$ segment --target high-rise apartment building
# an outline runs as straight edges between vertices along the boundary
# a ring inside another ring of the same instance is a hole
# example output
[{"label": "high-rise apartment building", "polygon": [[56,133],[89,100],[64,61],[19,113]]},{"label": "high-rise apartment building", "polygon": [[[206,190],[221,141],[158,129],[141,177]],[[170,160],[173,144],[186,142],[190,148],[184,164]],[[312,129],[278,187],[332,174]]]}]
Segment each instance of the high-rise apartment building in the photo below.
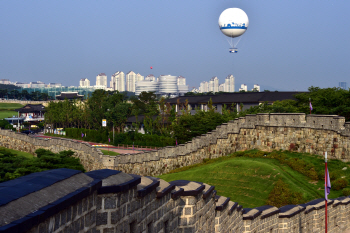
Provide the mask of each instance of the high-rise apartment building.
[{"label": "high-rise apartment building", "polygon": [[96,87],[102,87],[107,88],[107,77],[105,73],[100,73],[100,74],[96,76]]},{"label": "high-rise apartment building", "polygon": [[131,92],[135,92],[136,78],[136,73],[132,71],[131,71],[126,74],[126,91]]},{"label": "high-rise apartment building", "polygon": [[84,78],[80,80],[79,86],[82,87],[87,88],[85,87],[90,87],[90,81],[88,79]]},{"label": "high-rise apartment building", "polygon": [[224,92],[225,88],[225,83],[221,84],[219,86],[219,92]]},{"label": "high-rise apartment building", "polygon": [[233,75],[228,75],[225,79],[225,83],[224,92],[231,92],[231,93],[235,91],[235,79]]},{"label": "high-rise apartment building", "polygon": [[124,92],[125,90],[125,74],[121,71],[117,71],[117,72],[113,74],[111,78],[110,87],[114,90],[118,90],[120,92]]},{"label": "high-rise apartment building", "polygon": [[239,88],[239,91],[243,91],[247,92],[247,85],[245,84],[241,84],[241,88]]},{"label": "high-rise apartment building", "polygon": [[186,78],[182,76],[178,76],[177,79],[178,90],[180,95],[183,95],[189,91],[188,85],[186,85]]},{"label": "high-rise apartment building", "polygon": [[219,79],[216,77],[214,77],[210,79],[209,84],[209,92],[211,92],[215,93],[219,91]]},{"label": "high-rise apartment building", "polygon": [[252,90],[252,91],[256,90],[254,91],[260,92],[260,86],[258,84],[254,84],[254,86]]},{"label": "high-rise apartment building", "polygon": [[201,93],[205,93],[209,92],[209,83],[205,81],[204,81],[200,83],[199,92]]},{"label": "high-rise apartment building", "polygon": [[342,89],[346,90],[347,88],[347,83],[345,82],[339,82],[339,87]]}]

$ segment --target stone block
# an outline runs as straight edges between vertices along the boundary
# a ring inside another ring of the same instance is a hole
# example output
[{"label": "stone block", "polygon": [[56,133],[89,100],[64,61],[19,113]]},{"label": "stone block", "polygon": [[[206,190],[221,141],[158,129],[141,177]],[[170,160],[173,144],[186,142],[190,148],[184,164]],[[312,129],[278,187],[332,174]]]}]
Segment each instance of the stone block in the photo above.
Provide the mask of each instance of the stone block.
[{"label": "stone block", "polygon": [[108,213],[106,212],[102,213],[97,213],[96,216],[96,226],[105,225],[107,224],[107,221]]}]

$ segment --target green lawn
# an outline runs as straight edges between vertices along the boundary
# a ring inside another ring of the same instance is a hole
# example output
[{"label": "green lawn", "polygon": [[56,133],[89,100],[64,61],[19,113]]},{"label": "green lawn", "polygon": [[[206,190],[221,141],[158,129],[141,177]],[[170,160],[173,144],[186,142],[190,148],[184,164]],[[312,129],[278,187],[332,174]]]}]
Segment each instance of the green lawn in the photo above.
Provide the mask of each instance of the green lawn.
[{"label": "green lawn", "polygon": [[16,103],[0,103],[0,110],[8,110],[20,108],[24,106],[24,105]]},{"label": "green lawn", "polygon": [[102,151],[104,155],[108,155],[113,156],[119,155],[119,153],[111,151],[108,152],[108,150],[104,150],[100,149],[101,151],[101,153]]},{"label": "green lawn", "polygon": [[4,147],[0,147],[0,149],[5,149],[9,151],[14,154],[17,154],[19,156],[23,156],[29,158],[33,158],[34,156],[32,154],[25,152],[15,150],[6,148]]},{"label": "green lawn", "polygon": [[[237,157],[223,157],[218,159],[212,160],[200,165],[189,166],[193,167],[187,170],[183,168],[178,169],[183,171],[158,176],[166,181],[181,180],[187,180],[203,182],[215,186],[218,195],[229,197],[234,201],[246,207],[255,207],[265,205],[269,195],[278,179],[281,178],[284,182],[288,184],[290,189],[302,193],[304,201],[308,201],[323,197],[324,193],[324,184],[322,180],[317,181],[313,181],[308,177],[294,170],[287,165],[281,164],[277,159],[263,158]],[[331,198],[342,196],[342,192],[332,190],[329,196]],[[340,169],[348,165],[340,161],[336,162],[332,160],[331,164],[335,163]],[[321,158],[309,156],[307,159],[316,163]],[[304,154],[294,155],[297,156],[308,156]],[[321,160],[320,166],[324,165]],[[332,164],[330,168],[335,169]]]},{"label": "green lawn", "polygon": [[0,111],[0,119],[2,119],[15,116],[16,117],[18,116],[18,112],[14,111],[6,110],[2,110],[4,111]]}]

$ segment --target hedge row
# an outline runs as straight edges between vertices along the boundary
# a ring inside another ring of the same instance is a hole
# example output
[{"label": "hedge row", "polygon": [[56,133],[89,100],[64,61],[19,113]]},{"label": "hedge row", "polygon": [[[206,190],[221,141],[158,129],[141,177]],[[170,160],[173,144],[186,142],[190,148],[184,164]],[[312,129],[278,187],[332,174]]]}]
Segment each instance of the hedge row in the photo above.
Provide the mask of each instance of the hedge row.
[{"label": "hedge row", "polygon": [[119,133],[115,133],[114,142],[113,141],[113,133],[104,128],[97,130],[93,130],[78,128],[67,128],[65,129],[67,137],[81,140],[102,143],[108,143],[108,137],[111,141],[110,144],[118,145],[119,144],[141,146],[161,147],[170,146],[175,146],[176,142],[174,138],[156,135],[142,134],[135,132]]}]

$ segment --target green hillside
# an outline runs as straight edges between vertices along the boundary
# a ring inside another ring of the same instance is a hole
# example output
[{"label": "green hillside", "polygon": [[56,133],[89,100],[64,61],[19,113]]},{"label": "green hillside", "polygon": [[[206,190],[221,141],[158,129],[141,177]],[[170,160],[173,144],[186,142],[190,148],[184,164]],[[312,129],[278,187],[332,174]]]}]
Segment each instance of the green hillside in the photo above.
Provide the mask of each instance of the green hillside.
[{"label": "green hillside", "polygon": [[[163,175],[159,177],[167,181],[178,180],[189,180],[203,182],[215,186],[218,195],[229,197],[234,201],[239,203],[245,207],[255,207],[264,205],[268,203],[269,196],[280,178],[288,187],[293,195],[300,194],[300,198],[294,198],[291,204],[303,203],[315,199],[324,197],[324,163],[322,158],[314,155],[277,151],[270,153],[255,151],[239,152],[232,155],[212,160],[208,160],[201,164],[187,167],[172,171],[172,173]],[[329,161],[329,168],[333,182],[342,177],[346,179],[350,176],[350,170],[341,170],[349,165],[338,160]],[[342,195],[343,189],[337,191],[332,190],[329,197],[334,198]],[[269,198],[277,198],[273,196]]]},{"label": "green hillside", "polygon": [[24,105],[17,103],[0,103],[0,110],[11,110],[23,107]]}]

